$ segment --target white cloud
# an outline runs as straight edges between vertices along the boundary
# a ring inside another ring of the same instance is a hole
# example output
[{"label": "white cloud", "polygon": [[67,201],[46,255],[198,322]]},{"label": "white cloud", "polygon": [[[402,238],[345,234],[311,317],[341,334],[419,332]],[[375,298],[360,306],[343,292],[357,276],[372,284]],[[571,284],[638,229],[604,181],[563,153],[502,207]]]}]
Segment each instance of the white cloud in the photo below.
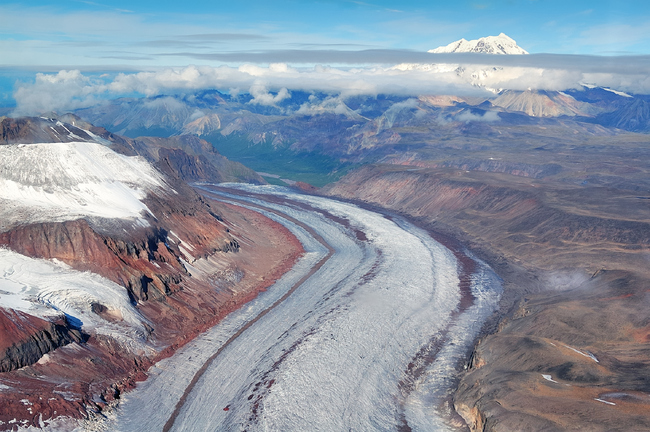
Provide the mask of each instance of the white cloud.
[{"label": "white cloud", "polygon": [[250,87],[249,92],[254,98],[248,103],[269,106],[276,106],[280,102],[285,99],[290,98],[290,94],[287,89],[283,87],[278,91],[276,95],[271,94],[267,89],[265,85],[260,83],[255,83]]},{"label": "white cloud", "polygon": [[476,74],[481,75],[474,80],[487,88],[518,90],[534,89],[558,91],[573,88],[579,87],[579,83],[584,79],[584,74],[576,70],[552,69],[547,69],[531,67],[506,67],[495,70],[489,70],[489,73],[483,73],[486,69],[480,66],[476,66],[465,71],[466,79],[472,79],[467,75]]},{"label": "white cloud", "polygon": [[475,114],[470,111],[464,111],[454,117],[456,121],[465,122],[493,122],[501,120],[498,113],[494,111],[486,111],[483,115]]},{"label": "white cloud", "polygon": [[[274,63],[266,67],[248,64],[237,67],[188,66],[181,68],[168,68],[152,72],[122,73],[113,78],[91,79],[77,70],[60,72],[56,74],[38,74],[34,83],[20,85],[14,95],[17,102],[16,114],[37,114],[53,110],[63,111],[91,105],[112,96],[135,93],[151,96],[166,94],[184,94],[203,89],[231,89],[235,92],[248,91],[253,97],[252,104],[275,105],[291,96],[290,91],[318,91],[341,97],[302,107],[303,112],[322,110],[337,112],[345,109],[339,102],[350,96],[361,95],[394,94],[407,96],[430,95],[486,96],[492,94],[486,89],[541,90],[561,90],[579,87],[583,82],[632,93],[650,94],[650,73],[647,73],[649,58],[628,59],[625,70],[609,61],[599,68],[596,61],[588,62],[584,72],[575,66],[579,64],[574,57],[549,57],[549,68],[538,67],[539,59],[530,63],[529,56],[516,56],[524,59],[527,67],[507,64],[516,60],[507,59],[507,63],[495,66],[479,65],[463,65],[463,72],[459,74],[453,67],[424,67],[403,68],[374,66],[351,68],[344,68],[319,65],[302,68],[291,67],[285,63]],[[561,68],[564,60],[568,68]]]},{"label": "white cloud", "polygon": [[296,113],[300,115],[314,115],[326,113],[332,113],[342,115],[355,116],[356,114],[344,102],[340,96],[329,96],[321,101],[315,96],[313,95],[309,97],[309,102],[303,103]]},{"label": "white cloud", "polygon": [[391,105],[389,109],[384,114],[389,114],[396,113],[404,109],[414,109],[418,107],[419,103],[418,99],[414,98],[410,98],[404,101],[395,103]]},{"label": "white cloud", "polygon": [[362,94],[375,95],[380,93],[409,94],[452,93],[469,94],[483,93],[483,90],[470,86],[453,73],[433,75],[418,71],[403,72],[379,68],[361,68],[348,70],[319,66],[299,70],[285,65],[275,64],[268,67],[245,65],[238,68],[223,66],[219,67],[193,66],[176,69],[170,68],[155,72],[142,72],[131,74],[118,74],[112,81],[92,80],[77,71],[62,71],[54,75],[38,74],[35,84],[22,84],[14,94],[17,104],[16,114],[36,114],[53,110],[64,111],[94,104],[103,96],[138,93],[148,96],[191,92],[202,89],[248,89],[254,98],[252,104],[273,105],[291,96],[288,89],[309,91],[313,90],[339,94],[343,97]]},{"label": "white cloud", "polygon": [[17,87],[14,97],[18,103],[14,115],[37,114],[60,110],[70,110],[95,104],[99,102],[98,96],[106,91],[106,87],[102,81],[93,81],[76,70],[62,71],[56,74],[49,74],[37,73],[34,84]]},{"label": "white cloud", "polygon": [[151,109],[164,109],[171,112],[176,111],[185,110],[187,106],[180,101],[172,97],[164,97],[144,101],[144,107]]},{"label": "white cloud", "polygon": [[584,82],[590,84],[602,86],[629,93],[650,94],[650,74],[633,74],[627,75],[607,73],[590,73],[588,74],[584,74]]},{"label": "white cloud", "polygon": [[585,287],[585,283],[589,281],[589,277],[584,273],[576,271],[575,272],[567,271],[564,272],[559,271],[548,273],[545,278],[544,285],[551,290],[562,291]]}]

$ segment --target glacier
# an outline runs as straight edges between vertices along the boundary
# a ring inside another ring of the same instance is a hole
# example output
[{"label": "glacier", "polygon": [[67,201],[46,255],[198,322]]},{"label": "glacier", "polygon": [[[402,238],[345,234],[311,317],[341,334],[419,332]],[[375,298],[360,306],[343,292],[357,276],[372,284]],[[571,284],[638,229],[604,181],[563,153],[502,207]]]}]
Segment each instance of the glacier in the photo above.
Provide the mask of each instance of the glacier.
[{"label": "glacier", "polygon": [[[453,378],[486,317],[495,309],[501,289],[499,280],[485,264],[479,263],[472,277],[473,306],[461,312],[458,265],[454,255],[424,231],[397,217],[390,218],[357,206],[320,197],[304,195],[276,186],[229,185],[230,189],[202,186],[208,197],[252,208],[285,225],[303,243],[306,253],[294,268],[265,292],[170,357],[156,364],[149,372],[149,379],[124,396],[111,429],[122,431],[149,430],[194,431],[251,430],[315,431],[336,430],[395,430],[406,423],[413,430],[454,430],[446,416],[444,403],[454,385]],[[419,378],[413,391],[404,394],[399,384],[420,348],[441,333],[447,335],[435,360]],[[306,276],[304,281],[286,297],[289,289]],[[323,265],[310,275],[310,270],[321,261]],[[148,409],[155,400],[156,410]]]}]

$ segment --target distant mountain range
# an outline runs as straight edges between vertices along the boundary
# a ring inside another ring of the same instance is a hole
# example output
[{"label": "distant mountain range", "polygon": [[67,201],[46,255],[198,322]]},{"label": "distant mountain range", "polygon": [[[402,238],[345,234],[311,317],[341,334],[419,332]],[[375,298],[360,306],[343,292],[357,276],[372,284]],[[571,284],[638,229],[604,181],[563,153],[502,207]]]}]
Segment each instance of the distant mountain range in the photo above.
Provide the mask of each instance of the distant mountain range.
[{"label": "distant mountain range", "polygon": [[[585,134],[602,135],[650,131],[650,116],[648,96],[630,95],[602,88],[584,86],[578,89],[564,91],[504,90],[492,97],[430,96],[411,97],[390,95],[342,97],[327,94],[290,91],[291,97],[271,106],[252,104],[250,95],[243,94],[232,96],[215,90],[180,96],[164,96],[140,99],[121,99],[99,106],[78,110],[74,114],[86,121],[141,142],[152,142],[137,138],[141,136],[177,137],[178,143],[188,141],[187,136],[198,137],[210,143],[219,152],[258,171],[303,181],[319,186],[335,180],[356,165],[379,161],[406,145],[416,146],[442,139],[456,139],[460,136],[499,135],[504,142],[510,139],[510,128],[518,127],[536,134],[539,127],[551,126],[570,131],[583,130]],[[204,144],[193,147],[188,153],[212,158]]]}]

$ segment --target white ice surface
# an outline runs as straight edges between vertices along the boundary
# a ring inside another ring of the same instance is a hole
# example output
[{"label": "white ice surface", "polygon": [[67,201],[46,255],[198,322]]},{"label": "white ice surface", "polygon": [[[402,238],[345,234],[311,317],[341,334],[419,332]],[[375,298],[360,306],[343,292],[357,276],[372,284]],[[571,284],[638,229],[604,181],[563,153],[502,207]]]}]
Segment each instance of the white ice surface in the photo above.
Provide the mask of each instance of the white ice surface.
[{"label": "white ice surface", "polygon": [[115,153],[107,147],[97,143],[73,142],[69,143],[25,144],[0,146],[0,230],[18,222],[24,223],[71,220],[87,216],[107,218],[136,219],[141,225],[147,222],[141,217],[143,212],[150,212],[142,201],[148,192],[165,187],[162,177],[150,164],[140,157],[129,157]]},{"label": "white ice surface", "polygon": [[[395,430],[401,416],[406,416],[413,430],[430,430],[431,423],[444,426],[444,421],[426,419],[439,416],[432,407],[438,402],[415,391],[403,405],[399,384],[410,362],[423,345],[450,325],[448,341],[421,381],[438,398],[448,394],[452,374],[498,295],[491,291],[492,276],[477,272],[472,288],[479,301],[453,322],[452,315],[460,300],[456,258],[421,230],[404,221],[394,222],[378,214],[350,205],[323,198],[299,195],[282,188],[237,186],[246,190],[276,194],[317,207],[349,220],[350,224],[363,230],[370,241],[361,243],[348,229],[317,213],[289,205],[270,204],[252,199],[248,200],[285,213],[311,227],[336,251],[331,258],[287,299],[249,328],[223,350],[207,370],[189,395],[174,424],[173,431],[276,430],[286,431]],[[300,227],[269,213],[296,234],[308,252],[296,267],[265,293],[171,357],[159,363],[150,372],[150,378],[122,400],[116,431],[161,430],[196,371],[232,334],[283,295],[285,291],[327,253],[322,246]],[[156,402],[156,410],[142,411]]]},{"label": "white ice surface", "polygon": [[407,399],[405,405],[405,413],[407,422],[413,431],[440,431],[455,430],[446,420],[451,409],[447,404],[457,383],[455,371],[459,369],[459,362],[463,360],[484,322],[497,307],[502,290],[501,281],[487,264],[467,251],[465,252],[475,261],[478,267],[472,276],[471,290],[475,300],[473,305],[465,311],[454,321],[446,335],[447,339],[436,357],[435,361],[427,369],[425,374],[418,380],[416,389]]},{"label": "white ice surface", "polygon": [[[21,311],[31,315],[47,319],[66,314],[73,324],[79,324],[84,332],[111,336],[136,352],[148,349],[144,339],[145,329],[143,325],[144,319],[131,304],[124,288],[105,278],[89,272],[79,272],[60,262],[30,258],[9,250],[0,248],[0,307]],[[121,318],[115,322],[107,321],[92,311],[92,303],[100,303],[116,316]]]}]

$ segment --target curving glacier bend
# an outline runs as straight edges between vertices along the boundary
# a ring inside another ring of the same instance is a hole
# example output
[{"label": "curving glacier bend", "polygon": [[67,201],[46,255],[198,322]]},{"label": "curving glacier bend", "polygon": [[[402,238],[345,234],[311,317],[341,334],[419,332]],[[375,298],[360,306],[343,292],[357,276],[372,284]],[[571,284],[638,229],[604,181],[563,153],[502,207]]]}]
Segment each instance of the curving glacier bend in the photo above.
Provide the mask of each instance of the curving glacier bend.
[{"label": "curving glacier bend", "polygon": [[[124,432],[147,430],[198,431],[280,430],[284,431],[397,430],[453,430],[442,405],[454,385],[453,376],[485,319],[495,309],[501,290],[499,280],[485,264],[478,262],[471,283],[473,301],[470,307],[462,308],[456,257],[424,231],[403,220],[394,220],[359,207],[325,198],[301,195],[283,188],[229,185],[230,189],[203,186],[206,196],[254,209],[285,225],[303,243],[306,253],[294,268],[270,289],[149,371],[149,379],[123,398],[113,428]],[[423,373],[409,377],[407,372],[419,354],[434,339],[441,344],[434,359],[426,364]],[[409,386],[402,385],[407,378],[412,381]]]}]

